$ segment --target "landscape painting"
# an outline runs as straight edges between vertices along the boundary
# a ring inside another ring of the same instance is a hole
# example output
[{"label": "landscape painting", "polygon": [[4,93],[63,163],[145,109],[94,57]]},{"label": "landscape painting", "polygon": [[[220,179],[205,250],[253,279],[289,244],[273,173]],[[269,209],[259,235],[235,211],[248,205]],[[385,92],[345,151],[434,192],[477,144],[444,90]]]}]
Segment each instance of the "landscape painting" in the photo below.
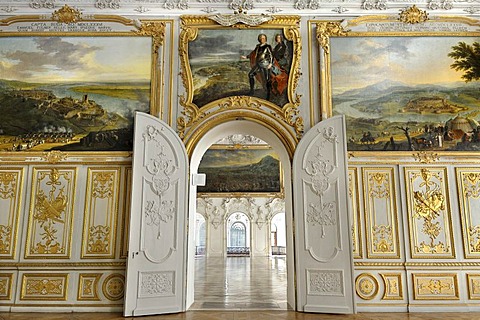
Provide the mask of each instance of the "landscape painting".
[{"label": "landscape painting", "polygon": [[332,113],[346,115],[348,151],[402,151],[425,150],[462,151],[475,151],[480,150],[480,55],[480,37],[404,37],[332,37],[330,47],[331,82],[332,98]]},{"label": "landscape painting", "polygon": [[74,151],[125,151],[132,150],[133,127],[133,115],[136,110],[146,112],[150,112],[151,76],[152,68],[151,39],[147,37],[67,37],[45,37],[0,37],[0,44],[0,134],[0,151],[44,151],[51,150]]},{"label": "landscape painting", "polygon": [[197,191],[200,193],[205,193],[221,195],[239,193],[281,193],[283,188],[280,171],[280,164],[278,156],[271,148],[256,148],[238,149],[212,146],[204,155],[199,165],[198,172],[206,174],[206,185],[198,187]]},{"label": "landscape painting", "polygon": [[204,29],[198,30],[198,34],[194,41],[188,43],[188,58],[193,80],[193,103],[200,108],[214,101],[231,96],[250,96],[266,100],[279,106],[285,105],[288,101],[288,83],[292,65],[293,49],[292,41],[286,40],[282,28],[274,29]]}]

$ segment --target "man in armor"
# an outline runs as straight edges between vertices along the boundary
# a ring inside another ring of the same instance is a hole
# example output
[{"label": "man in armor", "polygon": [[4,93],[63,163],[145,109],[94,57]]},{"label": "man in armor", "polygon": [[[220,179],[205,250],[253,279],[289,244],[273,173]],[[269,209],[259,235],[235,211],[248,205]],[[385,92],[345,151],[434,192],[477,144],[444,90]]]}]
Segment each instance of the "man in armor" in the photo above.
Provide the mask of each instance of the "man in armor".
[{"label": "man in armor", "polygon": [[272,48],[267,42],[267,36],[264,34],[259,34],[258,39],[259,44],[257,44],[254,50],[247,56],[242,56],[242,58],[249,58],[251,63],[251,69],[248,75],[249,76],[250,88],[249,95],[254,95],[255,77],[260,81],[266,89],[267,93],[266,99],[269,100],[272,87],[271,78],[270,72],[273,65],[273,57]]}]

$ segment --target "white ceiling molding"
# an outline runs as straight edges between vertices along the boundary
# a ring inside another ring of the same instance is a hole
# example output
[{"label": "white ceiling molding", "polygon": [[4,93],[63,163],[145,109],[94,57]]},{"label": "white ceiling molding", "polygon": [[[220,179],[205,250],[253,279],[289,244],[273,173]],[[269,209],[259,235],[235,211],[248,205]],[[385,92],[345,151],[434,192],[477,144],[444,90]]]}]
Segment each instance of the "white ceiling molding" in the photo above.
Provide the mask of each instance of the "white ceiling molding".
[{"label": "white ceiling molding", "polygon": [[84,14],[110,14],[126,16],[132,15],[137,16],[156,16],[192,14],[203,14],[228,15],[248,9],[248,15],[274,14],[280,12],[317,17],[328,16],[346,16],[350,17],[377,14],[398,14],[399,11],[414,5],[423,10],[427,10],[431,13],[450,15],[477,15],[480,10],[480,0],[420,0],[416,1],[390,0],[68,0],[64,1],[56,0],[2,0],[0,4],[0,14],[5,16],[31,14],[49,15],[63,6],[67,5],[80,11]]}]

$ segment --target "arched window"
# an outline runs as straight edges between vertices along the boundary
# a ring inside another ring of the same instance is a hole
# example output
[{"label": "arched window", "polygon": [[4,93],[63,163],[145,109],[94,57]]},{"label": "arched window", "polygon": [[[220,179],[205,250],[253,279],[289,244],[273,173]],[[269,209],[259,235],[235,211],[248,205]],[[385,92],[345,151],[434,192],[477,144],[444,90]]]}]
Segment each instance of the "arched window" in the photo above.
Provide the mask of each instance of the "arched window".
[{"label": "arched window", "polygon": [[237,221],[237,222],[233,223],[230,229],[230,246],[233,247],[246,247],[246,229],[245,225],[241,222]]},{"label": "arched window", "polygon": [[236,212],[238,213],[231,214],[227,220],[226,227],[226,231],[227,235],[226,239],[227,251],[227,255],[250,255],[250,220],[247,215],[241,212]]}]

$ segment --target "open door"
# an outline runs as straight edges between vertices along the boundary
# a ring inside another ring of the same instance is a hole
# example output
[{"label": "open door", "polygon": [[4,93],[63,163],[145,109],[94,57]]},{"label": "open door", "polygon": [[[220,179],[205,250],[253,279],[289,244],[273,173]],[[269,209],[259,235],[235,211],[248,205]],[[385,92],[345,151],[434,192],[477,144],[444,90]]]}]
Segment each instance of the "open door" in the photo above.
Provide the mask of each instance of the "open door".
[{"label": "open door", "polygon": [[297,311],[321,313],[354,313],[352,259],[349,216],[348,211],[348,179],[346,153],[345,128],[344,118],[340,115],[320,122],[306,133],[297,147],[293,162],[293,182],[296,246],[297,306]]},{"label": "open door", "polygon": [[133,157],[133,175],[130,222],[129,247],[124,312],[124,316],[131,316],[181,312],[185,310],[186,242],[186,221],[188,206],[188,158],[183,144],[176,133],[164,122],[148,114],[137,112],[135,116],[134,148]]}]

